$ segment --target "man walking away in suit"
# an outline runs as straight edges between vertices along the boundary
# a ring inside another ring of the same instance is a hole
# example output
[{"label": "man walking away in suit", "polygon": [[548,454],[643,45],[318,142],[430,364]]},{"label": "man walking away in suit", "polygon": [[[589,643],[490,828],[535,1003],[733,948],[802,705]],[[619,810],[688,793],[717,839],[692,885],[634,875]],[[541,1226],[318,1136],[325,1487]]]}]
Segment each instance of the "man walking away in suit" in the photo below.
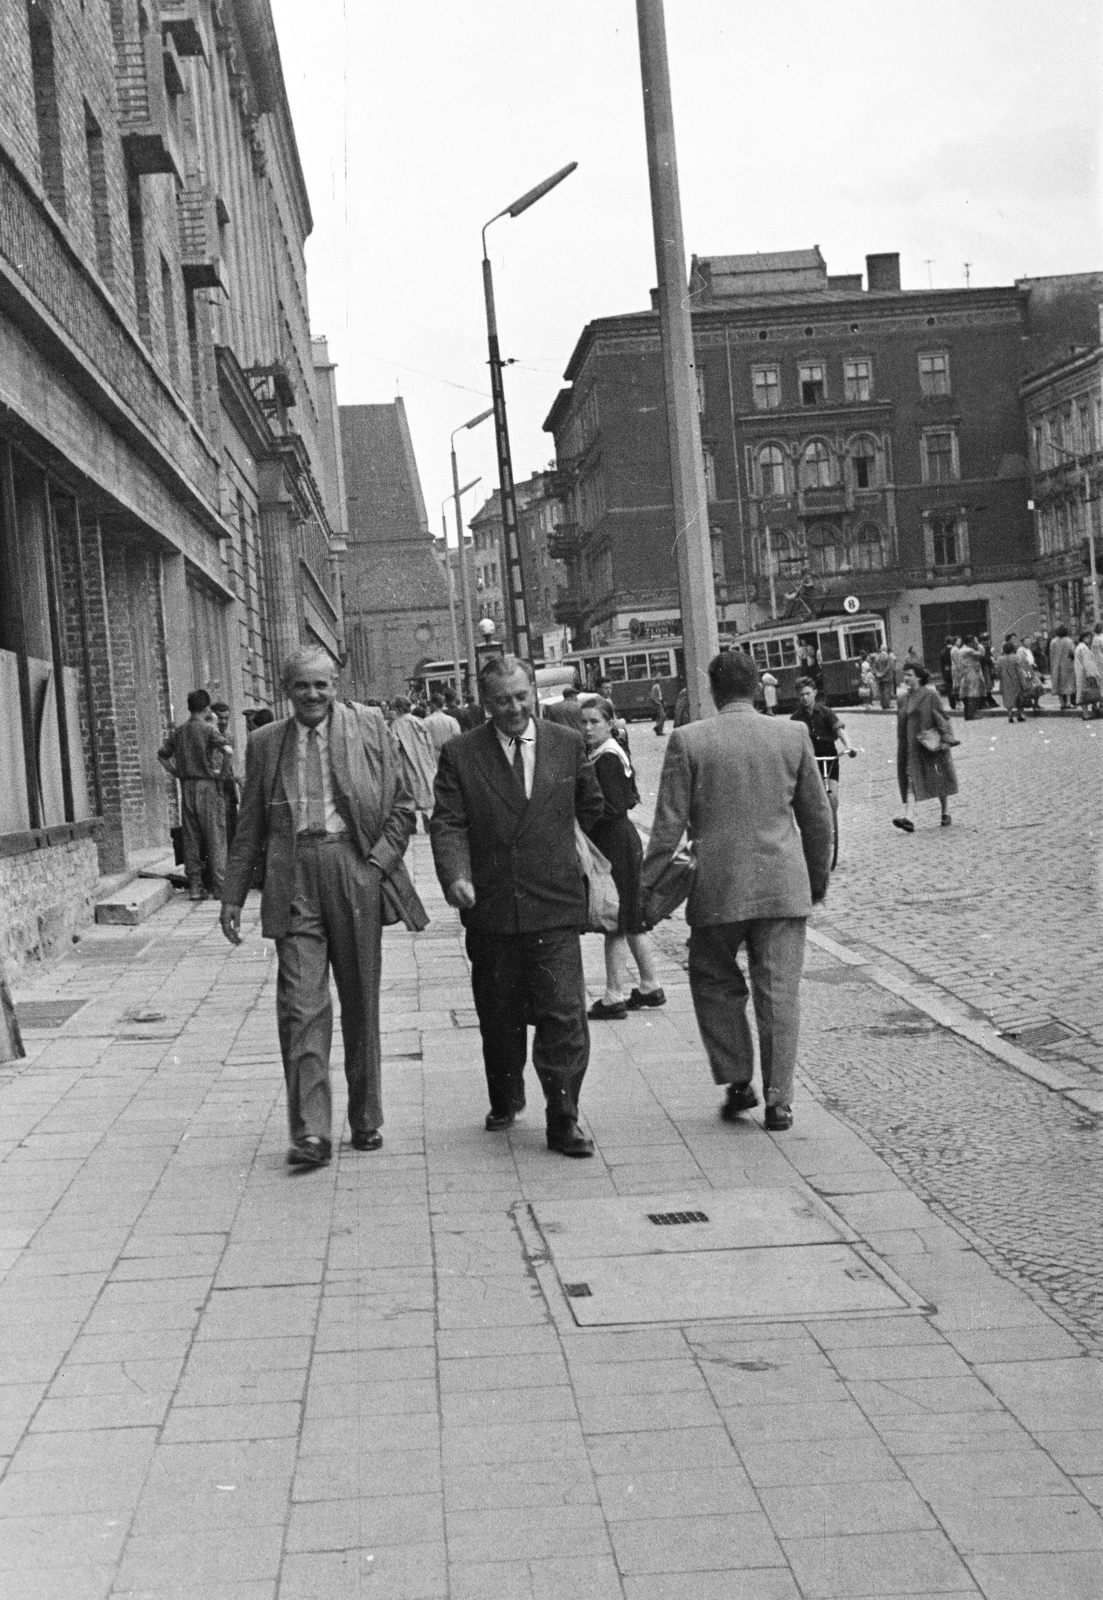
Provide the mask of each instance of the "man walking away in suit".
[{"label": "man walking away in suit", "polygon": [[404,920],[409,928],[425,927],[427,919],[401,859],[416,821],[412,801],[400,775],[381,712],[371,707],[336,704],[334,664],[326,653],[304,649],[287,660],[282,679],[295,715],[256,730],[248,741],[245,780],[237,831],[227,868],[220,926],[231,943],[239,944],[241,908],[262,852],[266,863],[261,910],[261,934],[276,941],[278,964],[276,1015],[286,1083],[291,1143],[287,1160],[293,1167],[324,1167],[331,1157],[330,1055],[333,1023],[328,974],[332,968],[340,1001],[351,1140],[354,1150],[377,1150],[382,1144],[379,1003],[382,921]]},{"label": "man walking away in suit", "polygon": [[709,665],[710,687],[719,715],[673,731],[665,758],[651,835],[641,874],[644,894],[670,860],[687,830],[699,865],[687,907],[690,992],[715,1082],[728,1088],[720,1116],[731,1122],[759,1102],[752,1087],[753,1045],[746,1013],[748,987],[736,955],[744,944],[759,1036],[766,1128],[776,1132],[792,1127],[792,1099],[799,1026],[799,993],[807,916],[827,892],[833,848],[832,814],[807,729],[799,723],[757,716],[752,705],[758,674],[751,657],[734,650],[718,655]]},{"label": "man walking away in suit", "polygon": [[173,730],[157,753],[160,764],[180,782],[184,862],[191,901],[205,900],[204,863],[215,895],[221,897],[226,866],[226,815],[221,774],[225,752],[233,750],[209,715],[210,697],[205,689],[196,689],[186,696],[190,720]]},{"label": "man walking away in suit", "polygon": [[586,922],[586,893],[575,842],[575,820],[587,831],[603,815],[604,803],[580,737],[570,729],[534,719],[536,697],[532,668],[509,655],[488,661],[481,674],[483,699],[492,720],[443,747],[439,764],[430,834],[437,874],[448,902],[458,908],[464,926],[490,1102],[485,1128],[492,1132],[509,1128],[525,1104],[524,1081],[528,1022],[534,1026],[533,1064],[546,1098],[548,1148],[572,1157],[591,1157],[594,1145],[577,1127],[578,1099],[590,1052],[579,932]]},{"label": "man walking away in suit", "polygon": [[546,720],[570,728],[582,736],[583,725],[581,708],[577,689],[569,684],[563,691],[561,701],[548,703],[543,709],[543,715]]}]

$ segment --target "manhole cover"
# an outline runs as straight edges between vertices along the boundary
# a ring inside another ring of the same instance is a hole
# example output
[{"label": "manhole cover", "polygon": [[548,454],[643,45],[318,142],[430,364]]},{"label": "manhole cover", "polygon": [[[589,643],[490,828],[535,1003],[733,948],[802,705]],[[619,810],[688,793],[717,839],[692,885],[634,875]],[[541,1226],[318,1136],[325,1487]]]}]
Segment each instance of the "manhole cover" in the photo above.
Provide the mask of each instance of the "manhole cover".
[{"label": "manhole cover", "polygon": [[27,1030],[59,1028],[87,1003],[86,998],[74,1000],[30,1001],[18,1003],[16,1009],[17,1019],[21,1028]]},{"label": "manhole cover", "polygon": [[[538,1202],[530,1207],[576,1322],[581,1326],[633,1323],[680,1323],[710,1319],[788,1320],[816,1316],[902,1314],[921,1304],[911,1290],[867,1253],[850,1230],[808,1191],[794,1188],[708,1192],[706,1213],[693,1204],[698,1194],[636,1196],[597,1201]],[[694,1226],[656,1225],[654,1218],[694,1217]]]},{"label": "manhole cover", "polygon": [[1026,1029],[1020,1032],[1009,1032],[1004,1036],[1028,1049],[1054,1045],[1072,1037],[1071,1030],[1055,1022]]}]

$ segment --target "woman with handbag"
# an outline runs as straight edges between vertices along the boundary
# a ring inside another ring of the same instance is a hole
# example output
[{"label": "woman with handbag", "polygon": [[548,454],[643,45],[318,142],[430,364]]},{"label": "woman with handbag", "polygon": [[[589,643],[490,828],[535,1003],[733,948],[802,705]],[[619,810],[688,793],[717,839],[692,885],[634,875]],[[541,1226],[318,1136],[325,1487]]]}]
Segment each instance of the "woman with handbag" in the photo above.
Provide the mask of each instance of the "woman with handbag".
[{"label": "woman with handbag", "polygon": [[[621,1020],[632,1010],[663,1006],[666,996],[657,979],[654,944],[641,919],[640,871],[643,852],[639,835],[627,813],[639,802],[631,761],[613,735],[614,709],[609,701],[598,698],[582,707],[583,733],[589,759],[602,792],[606,811],[589,833],[594,845],[608,858],[619,897],[620,911],[616,932],[605,933],[606,992],[587,1011],[592,1020]],[[634,958],[639,972],[639,985],[629,990],[628,953]]]},{"label": "woman with handbag", "polygon": [[905,814],[892,820],[894,826],[908,834],[915,832],[914,814],[916,803],[935,798],[939,799],[942,827],[950,826],[949,798],[959,791],[949,747],[960,742],[953,734],[951,722],[935,689],[929,686],[929,672],[920,665],[908,665],[904,672],[905,694],[898,707],[897,756],[898,781]]}]

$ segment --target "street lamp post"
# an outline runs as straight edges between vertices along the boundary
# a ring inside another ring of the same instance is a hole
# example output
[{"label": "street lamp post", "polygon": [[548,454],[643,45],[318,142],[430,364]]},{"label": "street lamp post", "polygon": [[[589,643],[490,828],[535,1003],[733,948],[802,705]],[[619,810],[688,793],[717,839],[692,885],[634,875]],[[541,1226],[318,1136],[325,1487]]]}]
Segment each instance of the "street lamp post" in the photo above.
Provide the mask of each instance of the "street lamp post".
[{"label": "street lamp post", "polygon": [[[454,664],[454,685],[457,695],[462,698],[464,692],[463,679],[460,663],[460,653],[456,611],[455,590],[455,573],[448,547],[447,534],[447,522],[445,508],[449,500],[453,499],[453,495],[447,495],[441,503],[442,527],[448,591],[449,612]],[[476,478],[459,490],[460,497],[479,482],[482,478]],[[456,552],[459,560],[460,552]]]},{"label": "street lamp post", "polygon": [[472,584],[460,509],[461,490],[459,484],[455,439],[458,432],[472,429],[493,414],[493,408],[488,408],[452,431],[450,438],[451,464],[455,523],[458,548],[457,555],[462,596],[468,667],[468,681],[469,687],[475,683],[476,670],[475,641],[472,602]]},{"label": "street lamp post", "polygon": [[658,283],[658,303],[668,428],[680,604],[690,713],[693,718],[712,715],[713,706],[707,691],[707,667],[719,649],[706,486],[696,387],[691,319],[686,284],[686,262],[677,172],[674,125],[662,0],[636,0],[646,139]]},{"label": "street lamp post", "polygon": [[507,640],[517,655],[526,661],[531,660],[531,644],[519,540],[515,490],[512,470],[501,359],[495,309],[492,273],[486,243],[487,228],[503,216],[517,217],[561,182],[575,170],[577,163],[572,161],[492,217],[482,228],[482,270],[486,312],[491,382],[499,473],[505,564],[508,579],[507,602],[505,610]]}]

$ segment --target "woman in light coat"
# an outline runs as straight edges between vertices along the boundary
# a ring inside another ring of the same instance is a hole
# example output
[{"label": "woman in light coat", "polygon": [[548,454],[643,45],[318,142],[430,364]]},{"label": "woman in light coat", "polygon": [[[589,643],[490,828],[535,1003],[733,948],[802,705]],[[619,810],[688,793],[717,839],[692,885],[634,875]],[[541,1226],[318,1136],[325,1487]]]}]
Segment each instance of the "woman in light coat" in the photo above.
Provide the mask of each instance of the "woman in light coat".
[{"label": "woman in light coat", "polygon": [[1087,721],[1100,714],[1101,707],[1100,703],[1101,685],[1096,659],[1091,647],[1091,635],[1089,631],[1083,631],[1075,648],[1073,662],[1077,705],[1080,709],[1083,720]]},{"label": "woman in light coat", "polygon": [[[906,693],[898,708],[897,739],[897,767],[900,792],[904,805],[904,815],[893,818],[893,825],[907,834],[915,832],[914,816],[916,803],[935,798],[939,800],[942,828],[951,825],[949,798],[958,792],[958,783],[949,747],[959,742],[953,734],[952,725],[936,690],[929,686],[929,672],[920,665],[907,665],[903,675]],[[932,751],[926,747],[935,731],[940,737],[940,747]]]},{"label": "woman in light coat", "polygon": [[1052,692],[1059,697],[1062,712],[1067,708],[1075,691],[1074,646],[1068,632],[1068,627],[1063,623],[1058,626],[1049,646],[1049,663]]},{"label": "woman in light coat", "polygon": [[960,694],[963,701],[965,720],[974,720],[977,716],[979,707],[986,697],[987,691],[984,673],[984,650],[975,637],[967,644],[962,645],[959,652],[960,676]]},{"label": "woman in light coat", "polygon": [[996,664],[996,670],[1003,705],[1008,714],[1009,723],[1025,721],[1022,708],[1026,689],[1022,668],[1018,659],[1014,642],[1008,639]]}]

